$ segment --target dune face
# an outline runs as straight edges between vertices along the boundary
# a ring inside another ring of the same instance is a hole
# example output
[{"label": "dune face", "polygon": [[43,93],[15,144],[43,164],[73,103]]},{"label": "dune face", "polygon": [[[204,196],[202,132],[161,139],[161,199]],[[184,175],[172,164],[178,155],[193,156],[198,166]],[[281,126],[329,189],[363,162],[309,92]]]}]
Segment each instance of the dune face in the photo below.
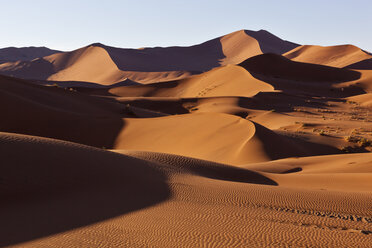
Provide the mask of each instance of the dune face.
[{"label": "dune face", "polygon": [[97,43],[69,52],[57,53],[33,59],[0,64],[0,87],[0,146],[1,154],[0,177],[0,247],[13,247],[370,247],[372,242],[372,71],[369,67],[370,55],[351,45],[329,47],[301,46],[281,39],[264,30],[256,31],[241,30],[191,47],[182,47],[131,49],[116,48]]},{"label": "dune face", "polygon": [[[329,66],[341,68],[346,68],[361,69],[363,68],[357,68],[357,64],[361,63],[361,62],[372,58],[372,56],[359,48],[351,45],[345,45],[325,47],[305,45],[306,46],[300,46],[282,55],[294,61],[310,63],[315,64],[319,64]],[[372,70],[372,67],[368,68]]]}]

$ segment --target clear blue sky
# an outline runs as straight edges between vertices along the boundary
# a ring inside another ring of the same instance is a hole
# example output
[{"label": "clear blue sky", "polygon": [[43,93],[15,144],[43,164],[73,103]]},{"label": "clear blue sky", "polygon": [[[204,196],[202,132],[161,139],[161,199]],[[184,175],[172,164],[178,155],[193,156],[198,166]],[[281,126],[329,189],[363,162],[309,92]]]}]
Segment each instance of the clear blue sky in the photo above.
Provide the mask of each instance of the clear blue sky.
[{"label": "clear blue sky", "polygon": [[329,45],[344,44],[353,44],[372,52],[372,0],[267,0],[263,1],[235,0],[190,0],[186,1],[168,0],[70,0],[16,0],[12,1],[1,1],[0,28],[1,35],[0,42],[0,47],[15,46],[45,46],[56,49],[71,50],[96,42],[100,42],[112,46],[136,48],[140,47],[182,45],[192,45],[241,29],[257,30],[264,29],[284,39],[303,44]]}]

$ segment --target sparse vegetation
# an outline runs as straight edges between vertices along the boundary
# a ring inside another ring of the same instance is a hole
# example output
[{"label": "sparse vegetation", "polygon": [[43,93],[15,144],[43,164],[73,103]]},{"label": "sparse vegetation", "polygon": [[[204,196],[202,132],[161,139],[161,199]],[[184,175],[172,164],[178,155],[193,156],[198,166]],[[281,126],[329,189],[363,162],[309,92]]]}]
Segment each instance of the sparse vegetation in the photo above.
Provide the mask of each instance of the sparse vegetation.
[{"label": "sparse vegetation", "polygon": [[372,142],[369,140],[363,137],[364,138],[362,138],[357,142],[359,146],[363,147],[367,147],[372,146]]},{"label": "sparse vegetation", "polygon": [[324,136],[325,135],[326,135],[325,131],[321,129],[320,131],[319,129],[318,135]]},{"label": "sparse vegetation", "polygon": [[372,141],[364,137],[352,136],[351,134],[350,136],[344,137],[344,140],[351,143],[354,143],[355,145],[343,147],[340,149],[344,152],[364,152],[368,150],[371,150],[372,146]]}]

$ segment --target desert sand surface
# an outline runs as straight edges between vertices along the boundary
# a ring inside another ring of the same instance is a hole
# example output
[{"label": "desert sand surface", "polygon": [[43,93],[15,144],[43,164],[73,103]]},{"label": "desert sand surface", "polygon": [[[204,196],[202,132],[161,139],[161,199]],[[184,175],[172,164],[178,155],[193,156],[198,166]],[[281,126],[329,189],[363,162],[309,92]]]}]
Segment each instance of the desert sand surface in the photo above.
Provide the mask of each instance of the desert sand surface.
[{"label": "desert sand surface", "polygon": [[11,56],[0,65],[0,144],[1,154],[0,193],[0,247],[372,247],[372,68],[368,68],[371,55],[352,45],[325,47],[298,44],[283,40],[263,30],[257,31],[241,30],[194,46],[182,47],[128,49],[111,47],[97,43],[69,52],[62,52],[27,60],[14,61]]}]

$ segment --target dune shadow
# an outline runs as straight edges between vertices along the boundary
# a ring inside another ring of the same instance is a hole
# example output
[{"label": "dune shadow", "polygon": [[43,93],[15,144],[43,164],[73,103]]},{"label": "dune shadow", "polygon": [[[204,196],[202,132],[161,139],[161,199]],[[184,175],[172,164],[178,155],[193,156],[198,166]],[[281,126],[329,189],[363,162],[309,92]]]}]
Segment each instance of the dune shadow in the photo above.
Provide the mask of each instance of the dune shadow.
[{"label": "dune shadow", "polygon": [[53,64],[46,60],[42,58],[39,58],[32,61],[22,61],[17,64],[17,68],[16,70],[13,68],[10,70],[3,69],[1,72],[2,75],[26,79],[37,80],[45,80],[50,76],[56,72],[54,67]]},{"label": "dune shadow", "polygon": [[367,59],[362,61],[360,61],[356,63],[349,65],[344,68],[348,69],[363,70],[372,70],[372,57],[371,59]]},{"label": "dune shadow", "polygon": [[242,168],[232,166],[222,165],[224,166],[209,164],[207,165],[209,166],[190,167],[189,170],[198,175],[209,178],[214,179],[226,181],[246,183],[255,184],[269,185],[274,186],[278,186],[278,184],[273,180],[257,172]]},{"label": "dune shadow", "polygon": [[285,41],[274,35],[270,33],[265,30],[254,31],[248,30],[244,30],[245,33],[250,36],[254,38],[258,41],[262,53],[277,53],[282,54],[287,52],[301,45],[294,43],[287,41]]},{"label": "dune shadow", "polygon": [[301,167],[294,167],[296,168],[289,169],[280,173],[281,174],[289,174],[293,173],[300,172],[303,170]]},{"label": "dune shadow", "polygon": [[147,160],[158,162],[171,166],[173,170],[177,168],[184,172],[203,177],[212,179],[235,182],[248,183],[255,184],[270,185],[274,186],[278,185],[275,181],[257,172],[243,168],[237,167],[232,165],[224,164],[219,163],[196,158],[187,157],[180,155],[171,154],[156,152],[140,152],[133,156],[143,158]]},{"label": "dune shadow", "polygon": [[15,118],[5,120],[0,128],[0,131],[6,132],[23,134],[63,140],[101,148],[112,148],[119,133],[124,126],[124,121],[120,118],[111,118],[87,117],[81,116],[77,118],[63,119],[51,118],[47,120],[41,118],[29,119],[24,119],[20,118],[19,121]]},{"label": "dune shadow", "polygon": [[92,45],[104,48],[108,53],[111,58],[120,70],[126,71],[149,72],[174,71],[206,71],[216,67],[220,66],[220,61],[224,59],[225,57],[220,39],[218,38],[196,45],[188,47],[158,47],[138,49],[129,49],[110,47],[98,43]]},{"label": "dune shadow", "polygon": [[93,148],[87,148],[77,145],[59,145],[49,141],[45,142],[24,142],[1,137],[0,144],[0,149],[7,152],[2,157],[0,181],[0,220],[0,247],[7,246],[49,236],[106,220],[157,204],[169,198],[170,190],[166,182],[166,175],[147,162],[142,160]]},{"label": "dune shadow", "polygon": [[[360,79],[362,73],[346,69],[314,64],[292,61],[280,55],[269,53],[267,54],[257,55],[246,60],[239,64],[248,71],[254,74],[278,79],[292,80],[297,82],[311,82],[314,86],[314,83],[337,83],[351,81]],[[276,86],[280,88],[280,85]]]},{"label": "dune shadow", "polygon": [[2,76],[0,79],[0,111],[2,114],[2,121],[0,127],[0,131],[7,132],[59,139],[101,148],[112,148],[118,134],[124,125],[123,116],[121,112],[123,107],[114,102],[92,96],[88,96],[80,93],[59,88],[60,87],[47,87],[33,84],[28,81],[9,77]]},{"label": "dune shadow", "polygon": [[262,148],[272,161],[274,160],[292,157],[302,157],[319,155],[338,154],[340,153],[340,150],[334,147],[328,145],[315,143],[310,142],[301,138],[288,136],[281,132],[271,130],[257,123],[253,122],[255,126],[256,130],[255,136],[262,142]]},{"label": "dune shadow", "polygon": [[62,51],[54,50],[50,49],[46,47],[23,47],[19,48],[15,47],[7,47],[5,48],[1,48],[0,51],[0,64],[6,62],[26,61],[30,61],[34,59],[43,57],[51,55],[56,53],[60,53]]}]

